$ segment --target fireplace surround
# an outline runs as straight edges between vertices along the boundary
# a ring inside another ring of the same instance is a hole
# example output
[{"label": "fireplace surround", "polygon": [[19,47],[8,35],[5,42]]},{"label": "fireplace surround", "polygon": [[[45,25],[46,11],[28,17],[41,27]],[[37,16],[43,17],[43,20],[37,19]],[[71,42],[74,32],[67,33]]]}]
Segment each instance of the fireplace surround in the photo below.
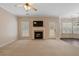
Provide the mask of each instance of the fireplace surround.
[{"label": "fireplace surround", "polygon": [[30,39],[34,39],[32,40],[39,39],[44,39],[42,40],[47,39],[48,39],[48,17],[44,17],[38,16],[40,17],[30,17],[30,21],[29,19],[30,23]]}]

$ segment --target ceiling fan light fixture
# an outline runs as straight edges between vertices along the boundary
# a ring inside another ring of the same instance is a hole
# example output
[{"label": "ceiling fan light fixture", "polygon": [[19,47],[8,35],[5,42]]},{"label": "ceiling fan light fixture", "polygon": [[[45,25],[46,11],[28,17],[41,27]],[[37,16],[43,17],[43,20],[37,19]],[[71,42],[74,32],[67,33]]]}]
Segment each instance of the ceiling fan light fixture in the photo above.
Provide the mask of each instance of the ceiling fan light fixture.
[{"label": "ceiling fan light fixture", "polygon": [[37,9],[33,6],[34,5],[30,3],[27,3],[23,4],[19,4],[15,6],[18,7],[23,7],[26,12],[30,11],[34,10],[32,11],[37,11]]},{"label": "ceiling fan light fixture", "polygon": [[31,7],[29,6],[24,5],[24,9],[27,11],[31,9]]}]

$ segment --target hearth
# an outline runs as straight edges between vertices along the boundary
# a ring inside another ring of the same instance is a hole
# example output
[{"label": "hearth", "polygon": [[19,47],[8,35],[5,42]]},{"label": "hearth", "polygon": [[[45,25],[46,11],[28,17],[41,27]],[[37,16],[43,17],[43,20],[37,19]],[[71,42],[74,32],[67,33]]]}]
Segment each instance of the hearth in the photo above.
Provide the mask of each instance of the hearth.
[{"label": "hearth", "polygon": [[43,39],[43,31],[35,31],[34,34],[34,39]]}]

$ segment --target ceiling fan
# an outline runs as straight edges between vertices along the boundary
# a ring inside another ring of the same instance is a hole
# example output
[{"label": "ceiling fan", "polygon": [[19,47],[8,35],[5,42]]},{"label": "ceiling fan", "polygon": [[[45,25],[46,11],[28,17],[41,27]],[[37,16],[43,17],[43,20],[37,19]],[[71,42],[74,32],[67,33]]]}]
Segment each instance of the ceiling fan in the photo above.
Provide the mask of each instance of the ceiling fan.
[{"label": "ceiling fan", "polygon": [[33,4],[29,3],[25,3],[23,4],[18,4],[15,6],[19,7],[23,7],[25,10],[26,11],[32,10],[37,11],[37,8],[34,7]]}]

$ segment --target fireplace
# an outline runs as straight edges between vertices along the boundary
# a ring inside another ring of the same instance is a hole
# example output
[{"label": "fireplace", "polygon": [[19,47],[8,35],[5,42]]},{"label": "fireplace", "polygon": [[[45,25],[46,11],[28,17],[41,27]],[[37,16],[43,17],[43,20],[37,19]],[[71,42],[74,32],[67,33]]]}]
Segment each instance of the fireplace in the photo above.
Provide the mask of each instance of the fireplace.
[{"label": "fireplace", "polygon": [[43,31],[35,31],[34,34],[34,39],[43,39]]}]

